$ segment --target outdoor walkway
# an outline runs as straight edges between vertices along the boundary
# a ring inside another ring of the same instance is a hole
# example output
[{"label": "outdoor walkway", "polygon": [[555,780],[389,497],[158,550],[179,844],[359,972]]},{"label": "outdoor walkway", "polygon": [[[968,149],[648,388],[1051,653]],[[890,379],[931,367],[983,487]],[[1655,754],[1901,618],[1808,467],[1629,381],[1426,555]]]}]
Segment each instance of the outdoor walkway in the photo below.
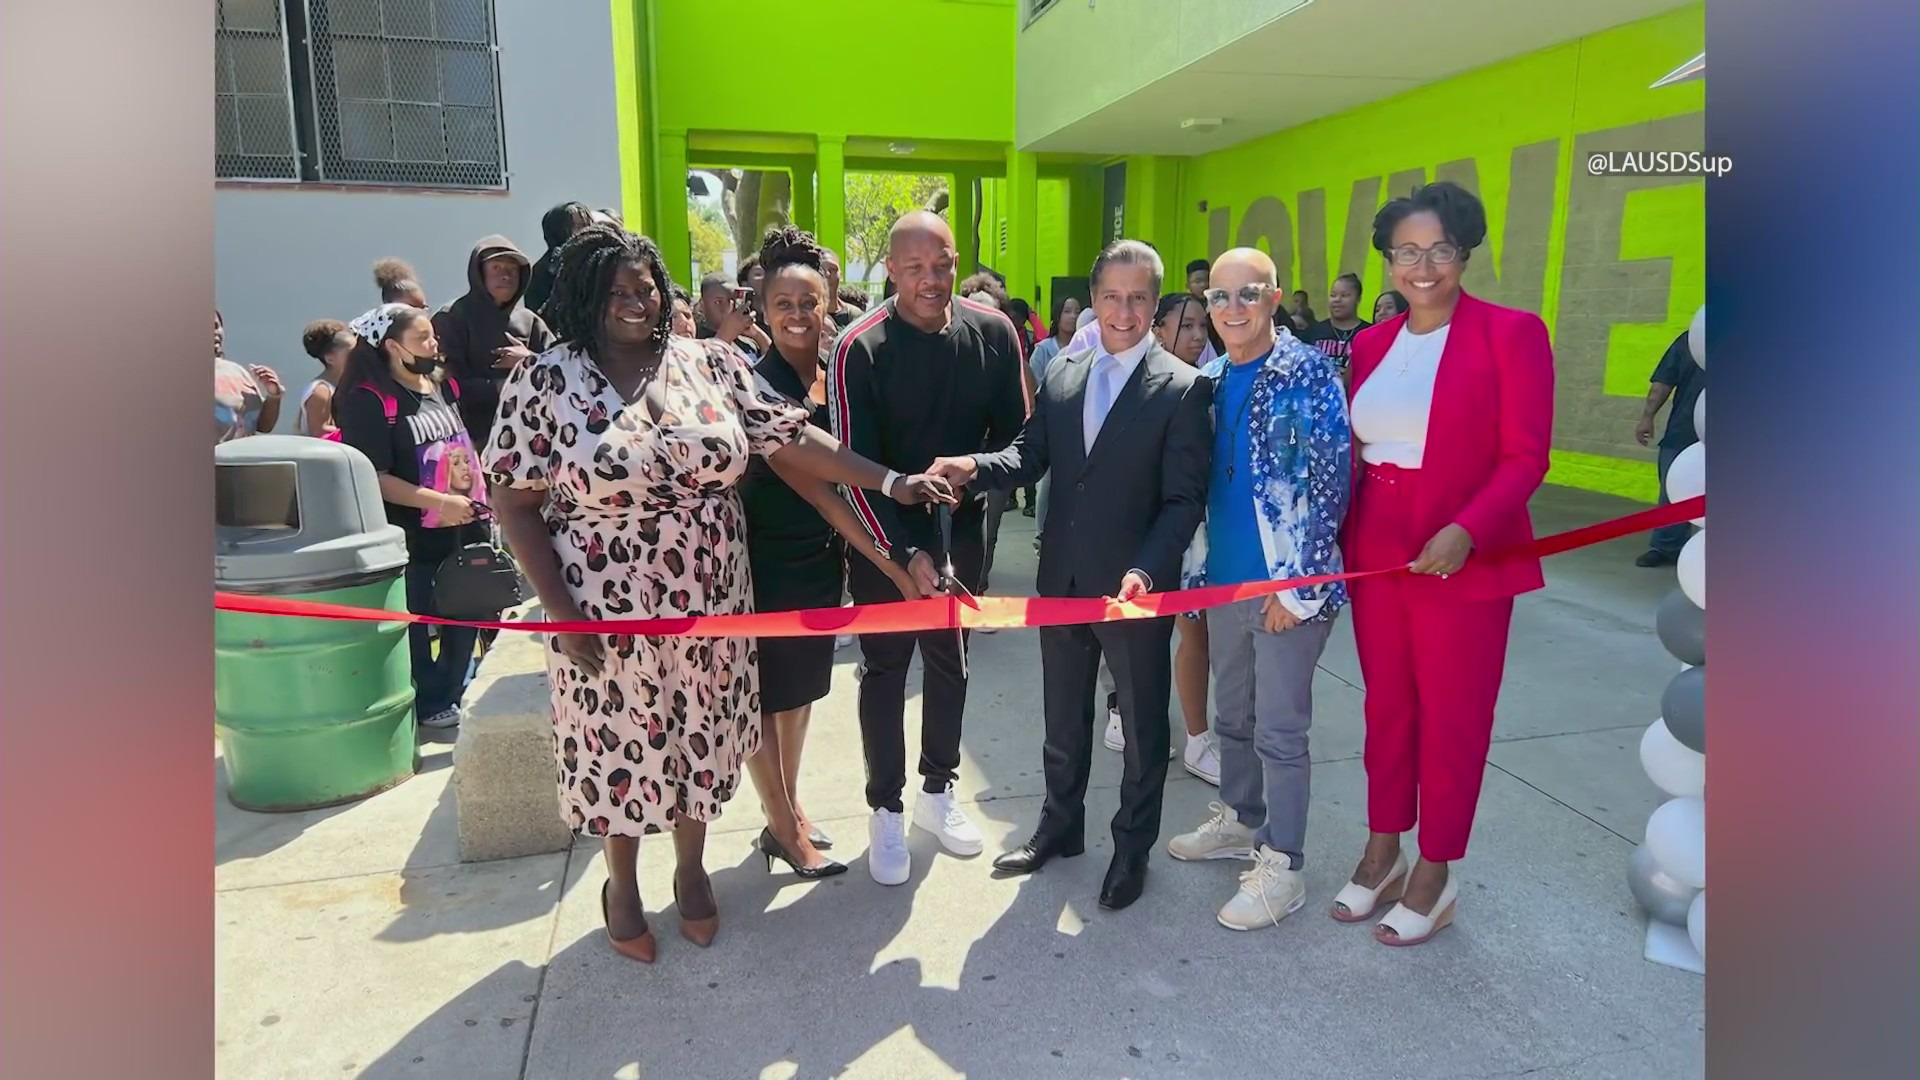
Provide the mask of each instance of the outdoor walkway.
[{"label": "outdoor walkway", "polygon": [[[813,886],[763,868],[748,844],[763,823],[749,790],[713,828],[708,858],[724,920],[718,940],[705,952],[679,938],[669,892],[671,845],[664,837],[643,847],[643,884],[661,955],[651,968],[614,956],[600,932],[598,848],[474,866],[457,863],[450,746],[429,746],[422,775],[381,796],[345,809],[286,816],[245,814],[226,803],[216,767],[217,1040],[222,1077],[456,1077],[462,1080],[718,1080],[842,1076],[914,1080],[943,1077],[1529,1077],[1539,1080],[1685,1078],[1703,1075],[1703,980],[1641,959],[1643,921],[1624,885],[1624,863],[1660,796],[1638,767],[1637,743],[1675,666],[1651,634],[1652,609],[1673,575],[1630,566],[1642,544],[1626,540],[1551,560],[1548,590],[1522,600],[1472,855],[1462,863],[1460,920],[1428,947],[1391,951],[1323,913],[1364,842],[1361,695],[1350,629],[1337,631],[1317,679],[1308,907],[1273,929],[1239,935],[1214,923],[1241,864],[1180,865],[1157,852],[1143,901],[1117,914],[1093,903],[1112,845],[1099,824],[1114,811],[1119,756],[1096,746],[1087,853],[1026,879],[994,880],[987,860],[1031,829],[1040,802],[1040,664],[1031,631],[974,637],[961,789],[989,847],[974,861],[936,855],[931,836],[915,833],[912,881],[888,890],[867,877],[861,759],[854,705],[856,648],[843,649],[833,695],[816,709],[800,795],[852,872]],[[1535,501],[1543,534],[1636,509],[1620,500],[1552,488]],[[1166,836],[1198,822],[1215,793],[1174,765],[1166,794]],[[1009,515],[1001,537],[999,584],[1006,590],[1032,582],[1031,520]],[[523,678],[538,659],[527,637],[510,634],[489,660],[488,679]],[[909,703],[910,753],[917,740],[917,704]]]}]

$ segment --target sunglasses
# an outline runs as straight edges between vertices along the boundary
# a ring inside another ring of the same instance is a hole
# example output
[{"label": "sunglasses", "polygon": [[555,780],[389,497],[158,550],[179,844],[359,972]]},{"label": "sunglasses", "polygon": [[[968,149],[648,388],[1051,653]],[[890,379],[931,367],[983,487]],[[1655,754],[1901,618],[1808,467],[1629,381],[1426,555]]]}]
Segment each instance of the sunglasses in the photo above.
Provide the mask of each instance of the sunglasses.
[{"label": "sunglasses", "polygon": [[1236,290],[1231,291],[1221,288],[1211,288],[1204,291],[1203,296],[1209,307],[1218,310],[1224,310],[1237,300],[1240,305],[1251,307],[1259,304],[1273,291],[1274,286],[1256,283],[1242,286]]}]

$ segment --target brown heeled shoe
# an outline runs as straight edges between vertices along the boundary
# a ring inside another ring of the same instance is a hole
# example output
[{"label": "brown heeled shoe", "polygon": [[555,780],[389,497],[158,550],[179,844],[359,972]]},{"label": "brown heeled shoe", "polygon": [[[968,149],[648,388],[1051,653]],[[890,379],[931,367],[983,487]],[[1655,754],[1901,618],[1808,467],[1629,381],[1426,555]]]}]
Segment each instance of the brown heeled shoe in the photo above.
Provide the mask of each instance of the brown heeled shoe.
[{"label": "brown heeled shoe", "polygon": [[714,915],[697,919],[687,917],[679,902],[677,874],[674,883],[674,896],[676,907],[681,907],[680,928],[683,937],[697,946],[704,948],[710,945],[717,933],[719,921],[717,907]]},{"label": "brown heeled shoe", "polygon": [[[621,955],[638,962],[650,964],[655,961],[657,944],[650,927],[637,937],[622,940],[614,938],[609,926],[607,930],[607,937],[613,949]],[[611,882],[607,882],[602,884],[601,903],[604,926],[608,921],[608,888]]]}]

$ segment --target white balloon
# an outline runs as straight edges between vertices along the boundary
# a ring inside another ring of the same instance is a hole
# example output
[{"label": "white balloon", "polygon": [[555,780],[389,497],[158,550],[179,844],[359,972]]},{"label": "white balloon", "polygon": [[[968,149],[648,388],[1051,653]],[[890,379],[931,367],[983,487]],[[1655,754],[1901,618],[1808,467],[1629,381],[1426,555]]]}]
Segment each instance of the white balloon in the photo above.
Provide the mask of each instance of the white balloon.
[{"label": "white balloon", "polygon": [[1706,816],[1704,800],[1699,797],[1682,797],[1670,800],[1655,810],[1647,825],[1645,842],[1660,869],[1691,888],[1704,888],[1706,884],[1706,853],[1704,839]]},{"label": "white balloon", "polygon": [[1688,335],[1689,350],[1694,361],[1704,370],[1706,366],[1706,329],[1705,308],[1703,304],[1697,311],[1690,324]]},{"label": "white balloon", "polygon": [[1705,894],[1703,890],[1690,904],[1686,922],[1687,930],[1691,943],[1704,960],[1706,951],[1706,919]]},{"label": "white balloon", "polygon": [[1693,410],[1693,421],[1697,439],[1703,444],[1706,437],[1705,389],[1703,388],[1696,398]]},{"label": "white balloon", "polygon": [[1677,561],[1677,571],[1680,587],[1690,601],[1702,609],[1706,610],[1706,552],[1705,529],[1692,536],[1683,547]]},{"label": "white balloon", "polygon": [[1639,747],[1640,760],[1649,779],[1666,794],[1677,797],[1699,796],[1705,787],[1704,755],[1678,742],[1662,719],[1650,726],[1644,734]]},{"label": "white balloon", "polygon": [[[1696,441],[1677,455],[1669,468],[1666,479],[1666,491],[1669,502],[1676,503],[1705,494],[1706,484],[1706,443]],[[1705,525],[1705,516],[1692,519],[1695,525]]]}]

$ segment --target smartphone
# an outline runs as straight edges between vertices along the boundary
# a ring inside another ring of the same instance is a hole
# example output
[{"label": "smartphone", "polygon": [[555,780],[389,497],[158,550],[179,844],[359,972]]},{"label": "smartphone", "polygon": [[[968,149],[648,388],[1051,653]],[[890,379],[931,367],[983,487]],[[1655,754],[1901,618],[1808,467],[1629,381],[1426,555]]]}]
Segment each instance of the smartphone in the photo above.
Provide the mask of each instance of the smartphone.
[{"label": "smartphone", "polygon": [[752,307],[754,296],[754,290],[749,286],[736,286],[733,290],[733,297],[736,310],[746,311]]}]

